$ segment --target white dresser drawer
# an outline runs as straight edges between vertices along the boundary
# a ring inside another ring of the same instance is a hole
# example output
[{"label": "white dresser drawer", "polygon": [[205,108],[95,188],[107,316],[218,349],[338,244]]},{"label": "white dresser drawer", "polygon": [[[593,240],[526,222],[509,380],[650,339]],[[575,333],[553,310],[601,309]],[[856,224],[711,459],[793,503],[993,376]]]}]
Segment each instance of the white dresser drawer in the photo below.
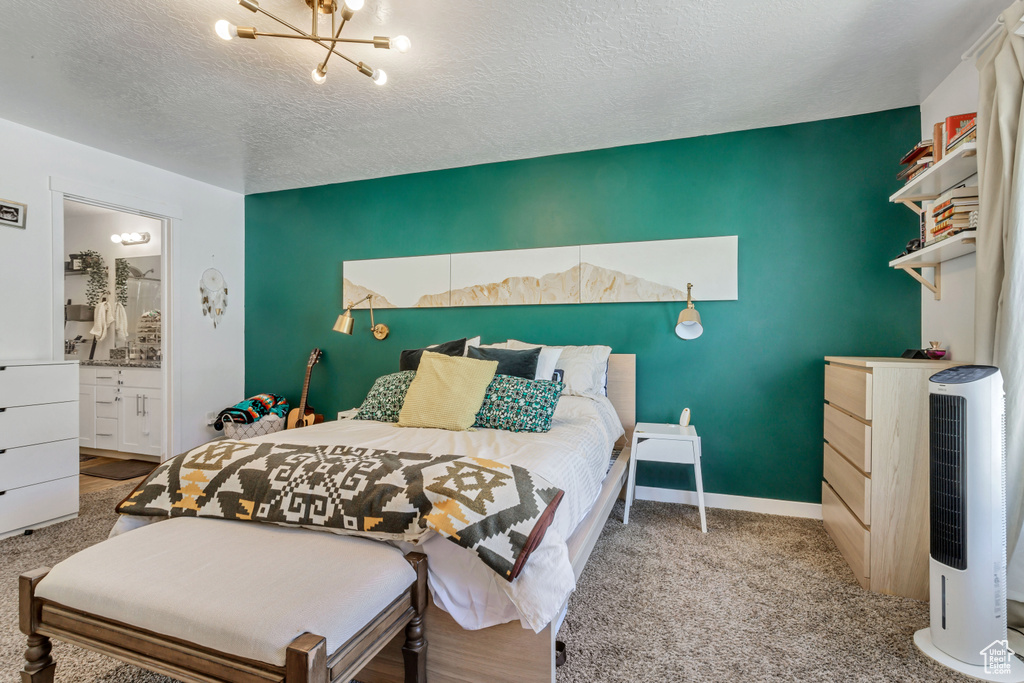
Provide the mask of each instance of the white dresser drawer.
[{"label": "white dresser drawer", "polygon": [[162,385],[162,371],[158,368],[122,368],[120,377],[124,386],[159,389]]},{"label": "white dresser drawer", "polygon": [[695,450],[693,440],[672,440],[649,438],[642,441],[638,441],[636,449],[636,460],[672,463],[687,464],[693,463],[695,458]]},{"label": "white dresser drawer", "polygon": [[78,372],[76,364],[4,365],[0,362],[0,408],[69,401],[76,401],[78,392],[77,384]]},{"label": "white dresser drawer", "polygon": [[117,410],[116,399],[118,395],[117,387],[97,386],[95,399],[96,407],[96,418],[117,418]]},{"label": "white dresser drawer", "polygon": [[118,420],[114,419],[97,417],[96,422],[96,431],[95,438],[96,448],[100,449],[115,450],[119,450],[118,433]]},{"label": "white dresser drawer", "polygon": [[79,467],[79,450],[78,439],[69,439],[61,441],[9,449],[0,453],[0,491],[6,491],[47,481],[78,475]]},{"label": "white dresser drawer", "polygon": [[67,402],[7,408],[0,410],[0,449],[4,449],[75,438],[79,437],[79,408],[77,400]]},{"label": "white dresser drawer", "polygon": [[75,475],[39,484],[13,489],[0,496],[0,534],[30,526],[40,525],[53,519],[78,513],[78,499],[79,477]]}]

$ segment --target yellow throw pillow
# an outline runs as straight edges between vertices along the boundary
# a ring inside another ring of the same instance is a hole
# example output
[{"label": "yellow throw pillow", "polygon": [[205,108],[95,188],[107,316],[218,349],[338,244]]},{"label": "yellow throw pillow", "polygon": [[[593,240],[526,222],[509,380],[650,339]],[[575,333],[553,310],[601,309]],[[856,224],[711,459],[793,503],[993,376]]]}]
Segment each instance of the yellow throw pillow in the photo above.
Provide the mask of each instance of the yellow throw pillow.
[{"label": "yellow throw pillow", "polygon": [[416,375],[409,387],[397,424],[402,427],[423,427],[462,431],[469,429],[474,424],[476,415],[482,405],[488,385],[494,377],[497,369],[498,361],[486,361],[457,356],[450,356],[424,351]]}]

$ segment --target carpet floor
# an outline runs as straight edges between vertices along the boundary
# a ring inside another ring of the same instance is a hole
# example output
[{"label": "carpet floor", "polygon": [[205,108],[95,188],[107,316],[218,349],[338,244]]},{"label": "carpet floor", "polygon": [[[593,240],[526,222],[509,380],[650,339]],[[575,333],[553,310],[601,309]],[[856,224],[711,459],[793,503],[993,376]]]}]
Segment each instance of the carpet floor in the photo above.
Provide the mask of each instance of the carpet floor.
[{"label": "carpet floor", "polygon": [[[920,681],[965,682],[971,679],[949,672],[922,656],[912,644],[913,631],[928,625],[927,603],[870,593],[861,589],[818,521],[709,509],[707,536],[700,533],[696,508],[641,501],[632,508],[630,525],[621,525],[621,503],[613,512],[576,591],[559,638],[567,642],[568,662],[558,670],[558,683],[723,681]],[[17,630],[17,576],[23,571],[52,564],[105,538],[114,521],[113,505],[131,490],[129,485],[83,495],[80,518],[0,542],[0,636],[0,682],[18,682],[25,639]],[[54,644],[58,682],[169,683],[168,679],[62,643]]]}]

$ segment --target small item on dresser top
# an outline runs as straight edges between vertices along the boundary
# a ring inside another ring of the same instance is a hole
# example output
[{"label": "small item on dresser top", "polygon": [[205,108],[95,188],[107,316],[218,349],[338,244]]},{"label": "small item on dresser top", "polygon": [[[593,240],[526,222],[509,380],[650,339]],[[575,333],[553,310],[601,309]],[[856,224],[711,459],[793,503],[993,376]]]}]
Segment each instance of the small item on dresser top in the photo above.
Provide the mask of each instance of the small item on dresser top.
[{"label": "small item on dresser top", "polygon": [[684,408],[681,414],[679,424],[684,427],[688,426],[690,422],[691,416],[691,412],[689,408]]},{"label": "small item on dresser top", "polygon": [[924,351],[920,349],[906,349],[901,356],[902,358],[907,359],[927,359],[928,357]]},{"label": "small item on dresser top", "polygon": [[924,351],[931,360],[939,360],[944,359],[947,355],[947,351],[941,348],[941,342],[937,341],[929,341],[930,347]]}]

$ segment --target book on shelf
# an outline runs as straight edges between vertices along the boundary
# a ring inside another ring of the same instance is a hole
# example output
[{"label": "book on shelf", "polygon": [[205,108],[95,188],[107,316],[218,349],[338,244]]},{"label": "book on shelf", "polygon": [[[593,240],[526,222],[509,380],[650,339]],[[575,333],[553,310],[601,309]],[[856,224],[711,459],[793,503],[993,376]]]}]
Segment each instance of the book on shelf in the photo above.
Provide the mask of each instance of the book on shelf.
[{"label": "book on shelf", "polygon": [[961,136],[956,140],[950,143],[950,145],[945,152],[950,153],[955,151],[959,148],[969,143],[976,141],[977,137],[976,128],[972,128],[968,132]]},{"label": "book on shelf", "polygon": [[963,114],[947,117],[945,122],[944,139],[946,142],[946,150],[948,151],[950,146],[955,140],[959,136],[969,128],[975,126],[977,115],[976,111],[971,113]]},{"label": "book on shelf", "polygon": [[945,137],[944,130],[945,126],[944,122],[939,122],[933,125],[933,155],[936,163],[942,159],[945,146]]},{"label": "book on shelf", "polygon": [[923,140],[916,145],[900,159],[900,165],[908,164],[918,159],[919,157],[932,154],[933,146],[933,140]]}]

